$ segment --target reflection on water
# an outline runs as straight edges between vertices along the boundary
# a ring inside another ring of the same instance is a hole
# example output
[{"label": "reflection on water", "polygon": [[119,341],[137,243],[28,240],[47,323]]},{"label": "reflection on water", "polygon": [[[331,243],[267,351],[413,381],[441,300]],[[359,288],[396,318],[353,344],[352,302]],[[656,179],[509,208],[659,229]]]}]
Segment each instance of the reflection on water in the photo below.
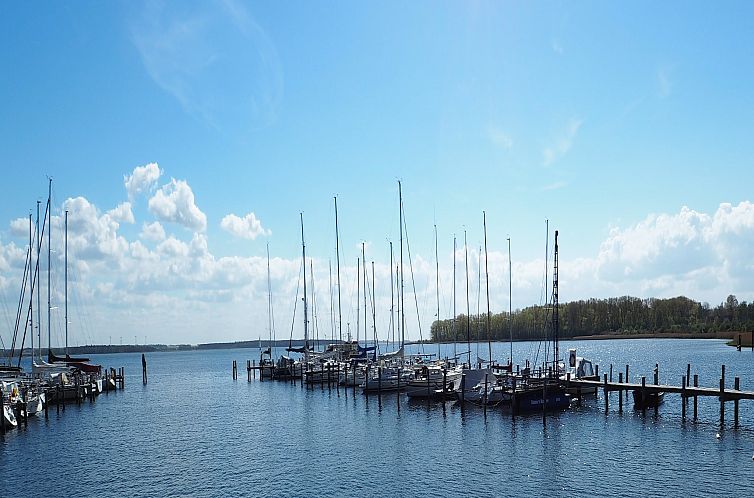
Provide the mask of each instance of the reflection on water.
[{"label": "reflection on water", "polygon": [[[754,494],[754,485],[746,477],[751,473],[754,448],[754,401],[740,402],[741,429],[732,429],[732,405],[723,431],[718,427],[719,403],[715,398],[699,399],[699,420],[693,423],[690,399],[685,424],[681,419],[680,396],[668,395],[656,415],[650,408],[644,416],[626,399],[619,414],[617,393],[612,393],[607,414],[602,397],[585,397],[581,405],[542,420],[541,413],[514,417],[504,408],[461,407],[453,402],[410,400],[395,393],[365,396],[350,388],[302,388],[300,384],[231,380],[230,361],[257,358],[257,349],[149,354],[150,385],[140,385],[140,355],[104,355],[95,359],[107,365],[127,367],[126,389],[77,406],[69,405],[65,412],[31,420],[28,427],[0,436],[0,466],[3,470],[2,496],[32,494],[34,476],[43,476],[59,496],[89,495],[198,496],[279,494],[292,495],[478,495],[539,494],[646,495],[671,493],[676,495],[725,494],[743,496]],[[679,383],[688,362],[702,385],[716,386],[724,362],[728,381],[740,376],[742,388],[754,389],[754,355],[727,347],[719,341],[628,340],[564,343],[563,350],[573,345],[607,372],[612,362],[615,374],[629,363],[631,377],[651,376],[655,362],[660,364],[660,380]],[[529,343],[514,344],[514,359],[523,358],[535,347]],[[500,356],[508,353],[508,343],[493,344]],[[49,469],[61,469],[50,478]]]}]

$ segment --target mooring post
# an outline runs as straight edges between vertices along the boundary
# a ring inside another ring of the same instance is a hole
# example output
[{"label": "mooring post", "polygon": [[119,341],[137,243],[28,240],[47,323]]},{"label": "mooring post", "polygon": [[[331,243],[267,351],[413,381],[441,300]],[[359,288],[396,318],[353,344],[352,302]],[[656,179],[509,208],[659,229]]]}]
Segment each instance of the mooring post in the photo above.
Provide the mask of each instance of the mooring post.
[{"label": "mooring post", "polygon": [[488,377],[486,373],[485,374],[484,395],[483,399],[484,407],[484,412],[486,413],[487,402],[488,398]]},{"label": "mooring post", "polygon": [[447,370],[444,366],[442,370],[443,374],[443,401],[445,400],[447,393]]},{"label": "mooring post", "polygon": [[608,374],[604,374],[603,389],[604,396],[605,412],[607,415],[609,408],[609,401],[608,392],[609,394],[608,385]]},{"label": "mooring post", "polygon": [[737,336],[737,351],[739,351],[739,353],[742,349],[741,344],[741,333],[738,333]]},{"label": "mooring post", "polygon": [[644,415],[646,412],[646,380],[644,376],[642,376],[641,381],[641,394],[642,414]]},{"label": "mooring post", "polygon": [[[698,398],[696,394],[696,391],[694,391],[693,402],[693,418],[696,422],[697,418],[697,404]],[[695,388],[698,387],[698,374],[694,374],[694,379],[693,384]]]},{"label": "mooring post", "polygon": [[247,382],[251,382],[251,371],[252,373],[251,365],[251,361],[247,359]]},{"label": "mooring post", "polygon": [[685,423],[686,417],[686,401],[687,397],[686,392],[686,376],[682,376],[682,380],[681,387],[682,390],[681,395],[681,401],[682,421],[684,421]]},{"label": "mooring post", "polygon": [[547,396],[546,398],[547,389],[547,385],[548,377],[544,376],[543,388],[542,395],[542,410],[543,422],[543,426],[546,426],[546,404]]},{"label": "mooring post", "polygon": [[328,392],[331,392],[331,364],[329,361],[327,364],[327,378]]},{"label": "mooring post", "polygon": [[[734,399],[734,426],[737,428],[739,424],[739,399],[737,395]],[[737,392],[740,388],[740,381],[739,377],[734,377],[734,388]]]},{"label": "mooring post", "polygon": [[691,379],[690,375],[690,364],[691,363],[687,364],[686,379],[686,386],[688,387],[690,384]]},{"label": "mooring post", "polygon": [[147,380],[147,363],[144,352],[141,356],[142,362],[142,363],[143,384],[146,385],[148,381]]},{"label": "mooring post", "polygon": [[599,365],[595,365],[595,374],[599,379]]},{"label": "mooring post", "polygon": [[613,378],[613,366],[614,365],[610,364],[609,369],[609,380],[612,384]]},{"label": "mooring post", "polygon": [[[630,383],[629,370],[629,366],[630,365],[626,364],[625,369],[625,381],[626,383]],[[626,399],[628,399],[628,390],[626,390],[625,393],[626,395]]]},{"label": "mooring post", "polygon": [[[622,413],[623,405],[623,390],[619,390],[619,413]],[[619,383],[622,384],[623,382],[623,373],[619,371]]]},{"label": "mooring post", "polygon": [[719,384],[719,389],[720,411],[720,425],[723,426],[725,417],[725,391],[724,393],[725,385],[725,365],[722,365],[722,369],[721,376]]}]

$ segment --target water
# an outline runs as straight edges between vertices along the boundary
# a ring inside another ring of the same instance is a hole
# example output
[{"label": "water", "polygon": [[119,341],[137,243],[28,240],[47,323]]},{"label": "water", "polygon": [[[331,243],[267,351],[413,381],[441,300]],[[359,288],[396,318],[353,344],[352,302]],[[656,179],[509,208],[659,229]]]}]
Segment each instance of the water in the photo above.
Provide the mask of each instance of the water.
[{"label": "water", "polygon": [[[258,358],[258,349],[148,354],[149,384],[142,387],[140,354],[105,355],[95,358],[105,366],[126,367],[126,389],[77,405],[29,421],[29,426],[0,436],[0,496],[30,496],[39,492],[61,496],[216,496],[236,495],[347,496],[527,495],[605,495],[648,496],[683,495],[754,496],[754,484],[748,478],[754,470],[754,401],[741,401],[741,429],[732,429],[733,405],[727,404],[725,429],[718,426],[719,404],[714,398],[699,400],[699,422],[691,422],[691,400],[688,406],[689,421],[682,423],[679,396],[668,394],[656,417],[651,409],[644,417],[627,403],[619,414],[617,393],[611,394],[609,413],[605,415],[602,395],[566,412],[548,418],[544,426],[541,415],[519,416],[514,420],[503,410],[461,409],[453,403],[410,402],[402,395],[364,396],[351,390],[319,388],[312,390],[272,381],[246,383],[245,360]],[[754,389],[753,352],[737,352],[720,341],[682,340],[617,340],[605,341],[563,342],[562,349],[574,346],[608,373],[610,363],[615,364],[614,377],[630,363],[632,381],[643,374],[651,381],[655,361],[660,363],[660,381],[679,384],[689,361],[703,386],[716,386],[724,363],[729,386],[738,375],[743,388]],[[514,360],[537,349],[531,343],[518,343],[514,349]],[[495,344],[495,358],[508,358],[508,343]],[[239,381],[231,380],[231,361],[239,361]],[[452,353],[452,346],[444,345],[442,355]],[[436,352],[436,346],[425,346],[425,352]]]}]

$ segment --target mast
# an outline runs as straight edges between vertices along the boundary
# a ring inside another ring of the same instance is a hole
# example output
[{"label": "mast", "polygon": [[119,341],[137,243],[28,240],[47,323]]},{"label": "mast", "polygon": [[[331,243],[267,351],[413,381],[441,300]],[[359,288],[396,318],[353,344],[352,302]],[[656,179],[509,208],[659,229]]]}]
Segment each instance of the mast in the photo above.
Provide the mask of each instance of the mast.
[{"label": "mast", "polygon": [[434,225],[435,243],[436,269],[436,289],[437,319],[437,325],[438,323],[437,331],[438,353],[438,361],[441,357],[440,343],[441,345],[440,336],[440,311],[439,288],[439,268],[438,247],[437,224]]},{"label": "mast", "polygon": [[[391,295],[390,332],[392,335],[393,344],[395,341],[395,330],[394,311],[395,307],[394,296],[394,285],[392,267],[393,269],[393,248],[392,241],[389,241],[390,247],[390,265],[389,269],[390,279]],[[390,347],[388,345],[387,351],[390,351]]]},{"label": "mast", "polygon": [[471,368],[471,356],[470,333],[470,313],[469,290],[468,267],[468,250],[466,234],[466,230],[464,228],[464,238],[465,260],[466,291],[467,311],[467,338],[468,354],[469,368]]},{"label": "mast", "polygon": [[365,244],[362,240],[362,254],[363,268],[364,304],[364,323],[365,331],[364,336],[365,348],[368,344],[367,335],[368,330],[367,309],[367,268],[365,254]]},{"label": "mast", "polygon": [[51,244],[51,201],[51,188],[52,178],[49,178],[48,187],[48,197],[46,214],[47,218],[48,226],[48,267],[47,271],[48,281],[47,291],[48,297],[48,305],[47,309],[48,321],[48,351],[51,351]]},{"label": "mast", "polygon": [[334,312],[333,297],[332,274],[332,268],[331,261],[332,260],[328,259],[328,267],[329,277],[328,281],[329,285],[330,307],[331,335],[331,339],[334,343],[335,337],[335,331]]},{"label": "mast", "polygon": [[37,318],[39,359],[42,360],[41,331],[42,322],[41,319],[41,305],[39,289],[39,261],[41,250],[41,237],[39,225],[39,218],[41,201],[37,200],[36,228],[37,256],[36,268],[34,272],[34,279],[32,282],[32,293],[35,286],[37,287]]},{"label": "mast", "polygon": [[454,233],[453,246],[454,244],[453,259],[453,314],[452,327],[453,337],[454,359],[457,359],[456,332],[456,269],[456,254],[457,248],[456,237]]},{"label": "mast", "polygon": [[510,347],[511,369],[513,364],[512,360],[513,356],[513,328],[512,305],[512,271],[511,248],[511,240],[512,239],[508,238],[509,260],[509,327]]},{"label": "mast", "polygon": [[[400,302],[398,299],[396,302],[396,315],[395,317],[398,330],[398,337],[400,337]],[[395,266],[395,283],[396,287],[395,288],[396,296],[400,296],[399,287],[399,267],[397,263]],[[395,330],[393,336],[393,345],[397,344],[396,343]],[[391,275],[392,277],[392,270]]]},{"label": "mast", "polygon": [[302,251],[303,269],[302,273],[303,277],[303,286],[304,318],[304,347],[305,363],[308,363],[309,350],[308,343],[308,317],[306,283],[306,262],[304,232],[303,213],[300,213],[302,242]]},{"label": "mast", "polygon": [[[338,219],[337,200],[337,196],[334,197],[335,209],[336,240],[336,254],[337,276],[338,298],[338,329],[339,339],[342,343],[342,324],[341,301],[340,267],[339,258],[339,238]],[[350,333],[349,335],[349,341],[350,339]]]},{"label": "mast", "polygon": [[312,330],[314,334],[315,340],[316,348],[319,348],[319,333],[316,296],[314,276],[313,271],[313,261],[310,261],[311,290],[312,294],[311,303],[312,301]]},{"label": "mast", "polygon": [[553,319],[554,341],[554,363],[553,368],[556,371],[559,358],[559,321],[558,298],[558,232],[556,229],[555,234],[554,261],[553,280]]},{"label": "mast", "polygon": [[33,285],[32,280],[33,278],[31,269],[32,267],[33,242],[32,227],[32,215],[30,211],[29,216],[29,242],[28,265],[29,271],[28,280],[30,292],[29,301],[30,305],[29,314],[29,325],[31,332],[31,352],[32,362],[33,362],[35,353],[34,348],[34,334],[33,311],[32,305],[33,301]]},{"label": "mast", "polygon": [[[484,210],[483,213],[484,239],[485,261],[485,271],[486,293],[487,310],[486,323],[489,353],[490,357],[490,362],[492,362],[491,333],[491,317],[490,308],[489,285],[488,260],[487,240],[486,219],[486,213]],[[512,356],[511,358],[511,366],[512,364]]]},{"label": "mast", "polygon": [[356,339],[357,345],[359,341],[360,325],[360,313],[359,308],[361,283],[360,282],[361,271],[360,264],[360,260],[357,256],[357,290],[356,313],[356,317],[357,321],[356,324],[356,328],[357,334],[356,335]]},{"label": "mast", "polygon": [[68,277],[67,279],[68,271],[68,240],[67,236],[68,216],[68,212],[66,209],[65,214],[65,351],[66,359],[69,355],[68,346]]},{"label": "mast", "polygon": [[376,360],[377,349],[378,343],[377,339],[376,322],[376,313],[375,306],[376,302],[375,287],[375,270],[374,261],[372,261],[372,307],[373,329],[373,342],[375,349],[374,355]]},{"label": "mast", "polygon": [[271,351],[272,341],[272,307],[271,284],[270,261],[269,245],[268,241],[266,245],[267,259],[267,272],[268,294],[268,329],[270,345],[269,343],[268,346],[270,349],[270,358],[272,355]]},{"label": "mast", "polygon": [[404,296],[403,275],[404,271],[403,266],[403,217],[402,194],[402,188],[400,180],[398,183],[399,189],[399,216],[400,248],[400,289],[399,293],[400,305],[400,322],[401,344],[401,348],[403,348],[405,341],[405,315]]}]

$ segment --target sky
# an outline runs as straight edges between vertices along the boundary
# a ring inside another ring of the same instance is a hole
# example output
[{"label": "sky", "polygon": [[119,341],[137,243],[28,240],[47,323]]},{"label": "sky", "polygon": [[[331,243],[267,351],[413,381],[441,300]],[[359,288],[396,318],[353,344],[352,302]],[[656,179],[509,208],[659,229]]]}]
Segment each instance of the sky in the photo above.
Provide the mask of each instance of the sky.
[{"label": "sky", "polygon": [[[554,229],[559,231],[560,301],[630,295],[646,298],[684,295],[715,306],[731,294],[750,302],[754,291],[754,91],[754,6],[749,2],[337,2],[223,2],[59,2],[6,4],[0,19],[0,161],[3,190],[0,210],[0,335],[6,348],[12,340],[29,241],[28,215],[47,202],[48,178],[52,178],[50,282],[50,326],[44,318],[41,329],[56,347],[65,342],[64,211],[68,211],[68,327],[70,344],[195,343],[269,337],[268,294],[271,290],[275,338],[303,337],[300,217],[303,213],[311,328],[321,337],[357,335],[357,286],[360,282],[359,334],[385,339],[391,329],[391,240],[396,261],[400,252],[398,181],[402,183],[404,215],[404,299],[407,339],[426,338],[436,315],[439,277],[440,318],[453,316],[453,262],[455,253],[456,313],[468,312],[486,311],[486,272],[492,312],[545,303],[545,254],[551,276]],[[362,242],[376,303],[364,329],[362,260]],[[342,324],[339,330],[334,196],[338,201]],[[40,258],[41,311],[47,314],[47,244]],[[483,215],[487,226],[487,268],[485,272]],[[435,225],[439,260],[435,259]]]}]

